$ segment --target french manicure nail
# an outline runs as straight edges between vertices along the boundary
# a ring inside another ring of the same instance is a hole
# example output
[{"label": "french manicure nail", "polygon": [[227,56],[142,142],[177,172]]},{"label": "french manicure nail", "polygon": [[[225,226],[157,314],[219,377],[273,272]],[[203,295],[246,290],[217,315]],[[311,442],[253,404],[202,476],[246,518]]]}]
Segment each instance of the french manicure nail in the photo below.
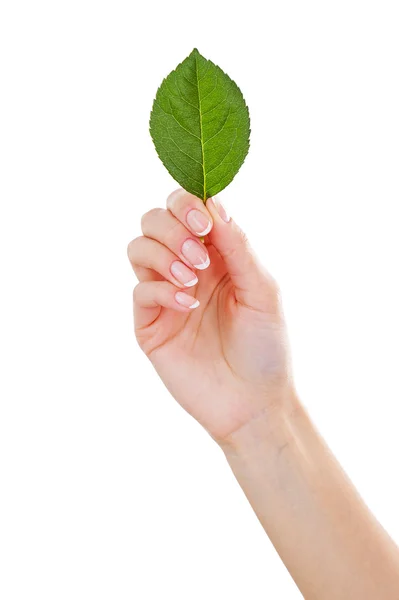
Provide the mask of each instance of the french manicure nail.
[{"label": "french manicure nail", "polygon": [[182,253],[187,260],[197,269],[202,270],[206,269],[210,263],[210,259],[208,254],[203,245],[192,239],[187,239],[183,244],[181,249]]},{"label": "french manicure nail", "polygon": [[194,273],[183,263],[179,261],[175,261],[171,264],[170,268],[172,275],[182,284],[187,287],[191,287],[195,285],[198,281],[198,279]]},{"label": "french manicure nail", "polygon": [[184,307],[193,309],[198,307],[200,303],[200,302],[188,294],[187,294],[183,292],[178,292],[175,294],[175,298],[178,303]]},{"label": "french manicure nail", "polygon": [[204,214],[204,213],[196,209],[191,209],[186,216],[186,220],[189,226],[196,234],[200,236],[204,236],[208,234],[212,228],[212,224],[210,220]]},{"label": "french manicure nail", "polygon": [[214,198],[213,196],[213,201],[220,217],[227,223],[230,221],[230,217],[227,212],[223,205],[217,196],[215,196]]}]

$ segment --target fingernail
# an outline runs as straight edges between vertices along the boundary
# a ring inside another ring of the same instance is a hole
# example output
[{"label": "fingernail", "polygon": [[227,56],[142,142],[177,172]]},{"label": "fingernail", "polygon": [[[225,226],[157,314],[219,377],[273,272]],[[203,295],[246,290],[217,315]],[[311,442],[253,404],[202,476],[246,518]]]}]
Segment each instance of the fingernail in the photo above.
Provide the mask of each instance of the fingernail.
[{"label": "fingernail", "polygon": [[204,236],[208,234],[212,228],[212,224],[210,220],[200,211],[196,209],[191,209],[186,216],[186,220],[189,226],[196,234],[200,236]]},{"label": "fingernail", "polygon": [[182,253],[187,260],[197,269],[202,270],[206,269],[210,263],[210,259],[208,254],[203,244],[201,244],[191,239],[187,239],[183,244],[181,249]]},{"label": "fingernail", "polygon": [[230,217],[227,212],[223,205],[217,196],[213,197],[213,201],[220,217],[227,223],[230,221]]},{"label": "fingernail", "polygon": [[200,302],[188,294],[187,294],[183,292],[177,292],[175,295],[176,302],[185,307],[193,309],[198,307],[200,303]]},{"label": "fingernail", "polygon": [[198,279],[194,273],[185,265],[179,261],[174,261],[171,265],[170,270],[174,277],[182,284],[187,287],[191,287],[195,285],[198,281]]}]

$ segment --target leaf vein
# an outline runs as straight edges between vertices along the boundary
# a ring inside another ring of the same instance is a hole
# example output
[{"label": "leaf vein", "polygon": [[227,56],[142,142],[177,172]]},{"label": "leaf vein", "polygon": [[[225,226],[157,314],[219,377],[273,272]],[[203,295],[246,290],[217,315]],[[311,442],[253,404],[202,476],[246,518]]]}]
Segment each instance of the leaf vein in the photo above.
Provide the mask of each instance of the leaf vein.
[{"label": "leaf vein", "polygon": [[199,108],[187,101],[184,97],[176,80],[176,86],[181,99],[188,105],[194,108],[198,111],[199,111]]},{"label": "leaf vein", "polygon": [[227,153],[221,161],[207,173],[208,176],[217,168],[223,163],[228,156],[232,150],[235,143],[237,139],[237,133],[238,129],[235,129],[236,133],[233,141]]},{"label": "leaf vein", "polygon": [[208,72],[211,65],[211,61],[208,61],[207,68],[205,72],[202,77],[198,79],[198,83],[203,80],[206,76]]},{"label": "leaf vein", "polygon": [[213,107],[210,109],[204,112],[202,116],[204,116],[208,114],[217,108],[226,101],[229,95],[230,91],[231,90],[229,90],[224,98]]},{"label": "leaf vein", "polygon": [[220,133],[224,128],[230,115],[231,109],[231,103],[229,106],[229,110],[226,117],[224,122],[221,127],[212,137],[205,141],[204,145],[205,145]]},{"label": "leaf vein", "polygon": [[164,151],[168,156],[170,160],[174,165],[177,169],[178,169],[189,179],[190,179],[196,183],[197,183],[202,186],[203,185],[202,182],[201,182],[197,180],[193,177],[185,172],[180,166],[176,164],[174,160],[170,157],[170,153],[168,150],[164,149]]},{"label": "leaf vein", "polygon": [[216,72],[216,81],[215,85],[212,90],[209,91],[202,99],[203,102],[211,93],[213,93],[217,86],[218,82],[218,75]]},{"label": "leaf vein", "polygon": [[173,118],[182,129],[195,138],[200,140],[201,138],[198,136],[194,134],[184,127],[178,120],[173,113],[173,110],[169,99],[169,104],[171,109],[171,113],[166,112],[160,105],[161,104],[157,104],[159,107],[164,113],[166,115]]},{"label": "leaf vein", "polygon": [[170,139],[175,145],[180,152],[198,164],[202,167],[202,162],[201,162],[197,160],[193,157],[191,156],[183,150],[182,149],[173,138],[170,133],[169,129],[168,128],[169,138],[164,138],[166,139]]}]

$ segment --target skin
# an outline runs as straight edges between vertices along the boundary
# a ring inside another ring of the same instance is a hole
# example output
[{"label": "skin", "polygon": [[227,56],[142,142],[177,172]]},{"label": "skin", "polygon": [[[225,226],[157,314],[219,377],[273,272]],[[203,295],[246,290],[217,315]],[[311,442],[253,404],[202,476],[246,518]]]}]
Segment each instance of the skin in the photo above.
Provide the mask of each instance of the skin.
[{"label": "skin", "polygon": [[331,600],[347,598],[363,600],[397,600],[399,596],[399,550],[368,509],[318,433],[298,398],[293,380],[287,334],[279,289],[274,279],[261,265],[251,249],[245,235],[227,213],[217,198],[209,199],[205,206],[200,199],[180,189],[168,196],[166,209],[152,209],[141,218],[143,235],[129,243],[128,255],[139,282],[134,291],[135,332],[139,345],[151,361],[168,389],[185,410],[198,420],[219,445],[266,532],[305,598]]}]

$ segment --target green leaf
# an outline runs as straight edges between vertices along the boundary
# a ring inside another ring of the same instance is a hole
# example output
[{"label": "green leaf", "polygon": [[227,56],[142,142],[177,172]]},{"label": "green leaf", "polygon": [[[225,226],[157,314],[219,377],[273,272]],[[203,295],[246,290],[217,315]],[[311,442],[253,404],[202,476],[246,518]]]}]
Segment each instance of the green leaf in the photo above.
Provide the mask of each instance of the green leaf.
[{"label": "green leaf", "polygon": [[248,109],[240,89],[221,69],[194,49],[191,54],[164,79],[156,94],[150,118],[150,132],[158,154],[164,165],[172,176],[183,188],[204,200],[224,189],[232,180],[240,168],[248,152],[249,146],[250,123]]}]

